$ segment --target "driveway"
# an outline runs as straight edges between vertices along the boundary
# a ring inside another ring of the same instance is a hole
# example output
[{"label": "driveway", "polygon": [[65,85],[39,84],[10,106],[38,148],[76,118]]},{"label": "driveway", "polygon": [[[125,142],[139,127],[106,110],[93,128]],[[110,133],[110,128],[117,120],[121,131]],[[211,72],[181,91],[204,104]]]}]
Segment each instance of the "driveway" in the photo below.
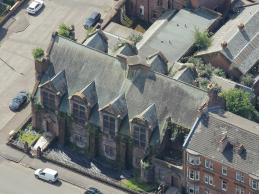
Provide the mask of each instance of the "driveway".
[{"label": "driveway", "polygon": [[103,17],[110,9],[113,5],[113,0],[45,0],[45,6],[39,14],[35,16],[26,15],[25,9],[28,5],[24,5],[18,13],[6,23],[4,27],[0,29],[0,110],[0,130],[9,121],[14,117],[15,113],[9,111],[8,104],[11,98],[20,90],[26,89],[30,92],[32,91],[34,84],[34,63],[31,52],[33,48],[39,47],[46,49],[49,43],[51,33],[57,29],[58,25],[64,23],[69,25],[73,24],[75,27],[75,35],[79,43],[85,38],[85,31],[82,26],[85,18],[94,10],[101,12]]}]

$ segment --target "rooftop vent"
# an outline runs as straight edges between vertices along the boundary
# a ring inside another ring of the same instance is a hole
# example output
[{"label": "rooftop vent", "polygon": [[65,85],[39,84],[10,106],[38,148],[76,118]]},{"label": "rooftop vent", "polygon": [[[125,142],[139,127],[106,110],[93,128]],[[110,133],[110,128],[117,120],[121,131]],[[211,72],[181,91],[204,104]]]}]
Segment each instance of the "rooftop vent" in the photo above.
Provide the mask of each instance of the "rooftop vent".
[{"label": "rooftop vent", "polygon": [[241,154],[245,153],[246,150],[243,144],[241,144],[237,146],[237,152],[239,155],[243,155]]},{"label": "rooftop vent", "polygon": [[227,46],[227,42],[225,41],[221,43],[221,46],[224,50]]},{"label": "rooftop vent", "polygon": [[238,24],[238,26],[239,30],[243,30],[244,29],[244,25],[245,24],[242,23]]}]

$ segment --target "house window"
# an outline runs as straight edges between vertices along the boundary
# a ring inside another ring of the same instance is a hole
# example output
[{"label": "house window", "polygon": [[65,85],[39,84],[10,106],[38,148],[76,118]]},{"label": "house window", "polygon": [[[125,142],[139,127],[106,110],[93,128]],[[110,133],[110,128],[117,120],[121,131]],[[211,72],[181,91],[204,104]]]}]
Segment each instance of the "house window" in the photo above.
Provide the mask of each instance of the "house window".
[{"label": "house window", "polygon": [[213,185],[213,177],[209,175],[205,174],[204,178],[205,176],[205,183],[211,185]]},{"label": "house window", "polygon": [[241,187],[237,186],[236,189],[236,194],[244,194],[244,189]]},{"label": "house window", "polygon": [[189,179],[194,180],[199,180],[200,176],[200,172],[198,171],[197,171],[190,169],[189,172]]},{"label": "house window", "polygon": [[256,180],[254,180],[252,179],[251,183],[252,189],[257,190],[257,184]]},{"label": "house window", "polygon": [[162,6],[162,0],[157,0],[157,6]]},{"label": "house window", "polygon": [[141,4],[140,8],[139,12],[140,10],[140,15],[143,16],[144,16],[144,6],[142,5]]},{"label": "house window", "polygon": [[222,167],[222,175],[227,176],[227,167],[223,166]]},{"label": "house window", "polygon": [[204,194],[212,194],[212,192],[208,190],[205,190]]},{"label": "house window", "polygon": [[191,156],[193,155],[188,154],[188,160],[189,164],[196,165],[200,165],[200,157],[196,156]]},{"label": "house window", "polygon": [[236,171],[236,180],[242,182],[244,182],[244,174],[242,172],[238,171]]},{"label": "house window", "polygon": [[104,132],[108,134],[109,133],[113,138],[115,135],[115,119],[112,117],[105,115],[103,117],[103,126]]},{"label": "house window", "polygon": [[207,160],[206,158],[205,163],[205,168],[212,170],[213,170],[213,162],[211,160]]},{"label": "house window", "polygon": [[54,110],[55,108],[55,95],[52,94],[48,92],[44,91],[42,91],[42,95],[43,105],[46,109],[50,110]]},{"label": "house window", "polygon": [[221,188],[223,191],[227,191],[227,182],[224,180],[222,180],[221,183]]},{"label": "house window", "polygon": [[110,159],[114,160],[115,159],[115,155],[116,151],[114,147],[110,145],[106,144],[105,146],[104,144],[104,148],[105,156]]},{"label": "house window", "polygon": [[199,186],[196,186],[192,185],[188,187],[188,193],[191,194],[199,194]]},{"label": "house window", "polygon": [[134,144],[138,146],[139,147],[140,147],[144,148],[146,145],[146,132],[145,128],[137,126],[134,126],[133,136]]},{"label": "house window", "polygon": [[75,133],[72,137],[71,142],[72,142],[77,145],[77,146],[81,148],[85,147],[86,143],[86,138],[80,135],[76,134]]},{"label": "house window", "polygon": [[76,122],[82,124],[84,124],[86,120],[85,109],[85,107],[76,103],[73,103],[72,110],[72,114],[75,121]]}]

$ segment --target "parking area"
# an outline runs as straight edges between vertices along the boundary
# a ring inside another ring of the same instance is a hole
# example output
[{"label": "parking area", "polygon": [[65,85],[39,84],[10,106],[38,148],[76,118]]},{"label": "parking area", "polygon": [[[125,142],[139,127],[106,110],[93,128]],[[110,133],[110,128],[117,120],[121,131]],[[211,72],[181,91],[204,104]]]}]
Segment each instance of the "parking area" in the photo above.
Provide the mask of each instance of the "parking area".
[{"label": "parking area", "polygon": [[75,26],[75,36],[78,42],[80,42],[84,39],[86,34],[83,25],[85,18],[90,15],[92,11],[99,11],[102,15],[103,18],[109,11],[113,5],[114,1],[115,0],[44,0],[45,6],[36,16],[30,16],[24,11],[28,4],[23,6],[16,15],[9,19],[3,28],[0,28],[0,106],[0,129],[13,117],[15,113],[11,112],[8,107],[9,102],[14,95],[19,91],[25,89],[31,92],[34,85],[34,63],[32,55],[32,49],[38,47],[45,49],[47,48],[50,38],[52,32],[56,30],[61,23]]}]

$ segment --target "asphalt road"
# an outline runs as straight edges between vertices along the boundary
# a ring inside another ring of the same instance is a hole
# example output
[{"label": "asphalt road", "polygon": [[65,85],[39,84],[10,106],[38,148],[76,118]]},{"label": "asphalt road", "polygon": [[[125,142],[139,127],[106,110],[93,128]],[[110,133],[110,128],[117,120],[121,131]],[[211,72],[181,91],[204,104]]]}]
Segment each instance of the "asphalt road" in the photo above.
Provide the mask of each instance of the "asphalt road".
[{"label": "asphalt road", "polygon": [[8,105],[12,97],[14,97],[18,91],[26,89],[24,90],[32,91],[34,84],[34,63],[32,55],[32,50],[38,47],[46,49],[49,43],[50,39],[52,33],[57,30],[58,26],[63,23],[75,26],[75,35],[79,43],[85,38],[86,34],[83,25],[85,18],[90,15],[91,12],[95,10],[101,12],[103,18],[112,6],[114,1],[112,0],[44,0],[45,6],[40,13],[35,16],[28,15],[25,11],[25,8],[29,5],[24,5],[17,14],[10,18],[3,28],[0,28],[0,109],[0,130],[9,121],[13,118],[15,114],[9,110]]},{"label": "asphalt road", "polygon": [[26,168],[15,163],[9,162],[3,159],[0,163],[0,173],[1,171],[0,180],[0,194],[47,194],[45,193],[52,194],[83,194],[85,190],[82,189],[74,186],[68,183],[61,181],[57,184],[54,185],[34,178],[33,174],[33,170]]}]

